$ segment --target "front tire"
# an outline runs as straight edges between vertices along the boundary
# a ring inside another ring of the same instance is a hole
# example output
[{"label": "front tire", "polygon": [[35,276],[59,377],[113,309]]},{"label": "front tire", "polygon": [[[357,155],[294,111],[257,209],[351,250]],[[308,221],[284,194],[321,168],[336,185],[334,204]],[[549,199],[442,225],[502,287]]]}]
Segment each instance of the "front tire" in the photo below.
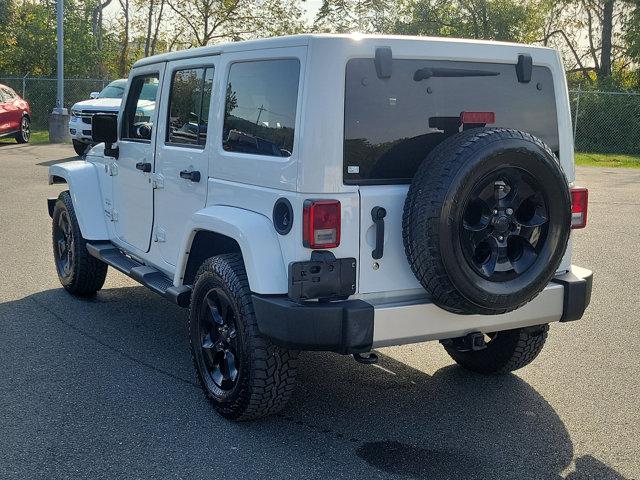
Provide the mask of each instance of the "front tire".
[{"label": "front tire", "polygon": [[198,380],[206,396],[220,415],[231,420],[249,420],[277,413],[285,406],[293,391],[295,383],[297,356],[298,352],[276,346],[259,333],[253,308],[251,294],[241,254],[226,254],[210,258],[204,262],[197,273],[192,293],[189,317],[189,333],[192,357]]},{"label": "front tire", "polygon": [[75,152],[79,157],[83,157],[85,154],[88,147],[88,145],[84,143],[77,140],[72,140],[73,147]]},{"label": "front tire", "polygon": [[53,254],[58,277],[63,287],[70,293],[80,296],[86,296],[94,294],[101,289],[105,281],[107,272],[107,265],[89,254],[86,248],[86,242],[81,233],[69,191],[64,191],[59,196],[54,207],[52,229]]},{"label": "front tire", "polygon": [[21,144],[28,143],[30,139],[31,134],[30,125],[30,120],[26,115],[21,118],[20,130],[16,134],[15,138],[17,143]]},{"label": "front tire", "polygon": [[466,369],[477,373],[495,375],[505,374],[521,368],[532,362],[540,353],[545,343],[548,333],[549,326],[546,324],[538,326],[504,331],[489,334],[490,339],[484,349],[475,351],[462,351],[452,346],[444,346],[447,353],[461,366]]}]

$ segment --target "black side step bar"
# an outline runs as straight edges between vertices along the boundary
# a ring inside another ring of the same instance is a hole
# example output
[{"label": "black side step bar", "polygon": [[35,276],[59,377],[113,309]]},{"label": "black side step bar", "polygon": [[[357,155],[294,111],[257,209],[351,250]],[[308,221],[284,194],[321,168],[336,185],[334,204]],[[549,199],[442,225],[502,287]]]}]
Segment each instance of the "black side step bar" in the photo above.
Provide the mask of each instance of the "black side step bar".
[{"label": "black side step bar", "polygon": [[91,243],[87,242],[86,247],[89,254],[94,257],[113,267],[157,293],[170,300],[180,306],[185,308],[189,306],[191,294],[191,288],[187,286],[183,285],[179,287],[174,286],[172,280],[163,273],[152,267],[144,265],[123,254],[119,249],[109,242],[99,242]]}]

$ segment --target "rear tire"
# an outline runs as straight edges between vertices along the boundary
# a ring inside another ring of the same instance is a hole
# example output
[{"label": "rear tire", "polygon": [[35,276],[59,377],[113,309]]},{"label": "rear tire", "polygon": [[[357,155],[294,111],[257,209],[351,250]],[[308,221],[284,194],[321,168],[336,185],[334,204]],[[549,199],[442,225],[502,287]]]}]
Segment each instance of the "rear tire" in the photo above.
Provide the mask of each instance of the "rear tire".
[{"label": "rear tire", "polygon": [[249,420],[277,413],[284,408],[294,389],[298,352],[276,346],[259,333],[253,308],[251,294],[241,254],[226,254],[210,258],[203,263],[196,276],[192,293],[189,317],[189,333],[192,357],[198,380],[205,395],[220,415],[231,420]]},{"label": "rear tire", "polygon": [[15,138],[18,144],[28,143],[30,139],[31,134],[30,127],[30,120],[26,115],[21,119],[20,130],[16,135]]},{"label": "rear tire", "polygon": [[69,192],[64,190],[59,196],[54,208],[52,227],[52,233],[53,253],[58,277],[63,287],[70,293],[80,296],[86,296],[94,294],[101,289],[105,282],[108,266],[88,253],[85,240],[82,236]]},{"label": "rear tire", "polygon": [[83,157],[85,154],[88,147],[89,146],[85,143],[81,142],[77,140],[72,140],[73,147],[75,152],[78,156]]},{"label": "rear tire", "polygon": [[542,141],[527,133],[501,128],[479,128],[461,132],[440,143],[424,160],[413,179],[405,202],[403,220],[403,239],[409,264],[417,279],[441,308],[460,314],[499,314],[514,310],[534,299],[554,276],[565,252],[570,233],[571,203],[567,181],[555,155]]},{"label": "rear tire", "polygon": [[485,349],[476,351],[459,351],[452,347],[444,346],[447,353],[461,366],[466,369],[477,373],[497,375],[508,373],[521,368],[532,362],[542,350],[548,334],[549,325],[541,325],[537,327],[532,327],[496,332],[488,343]]}]

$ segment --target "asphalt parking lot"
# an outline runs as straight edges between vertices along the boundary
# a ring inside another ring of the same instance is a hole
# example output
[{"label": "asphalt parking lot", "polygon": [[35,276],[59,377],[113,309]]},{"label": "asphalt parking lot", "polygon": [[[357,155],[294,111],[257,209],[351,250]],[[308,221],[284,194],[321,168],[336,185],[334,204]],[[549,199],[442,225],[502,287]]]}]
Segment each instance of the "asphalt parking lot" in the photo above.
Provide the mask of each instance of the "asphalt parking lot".
[{"label": "asphalt parking lot", "polygon": [[196,385],[188,348],[185,312],[111,269],[104,289],[93,299],[79,300],[68,295],[58,284],[51,256],[50,225],[45,198],[56,195],[60,187],[47,185],[47,165],[74,158],[71,146],[22,146],[5,144],[0,147],[0,479],[117,478],[375,479],[380,478],[470,479],[640,479],[640,298],[640,263],[637,252],[640,241],[640,170],[579,169],[578,182],[590,188],[589,227],[575,234],[574,263],[595,270],[592,304],[582,321],[552,325],[546,347],[536,362],[515,374],[497,378],[473,376],[454,365],[437,342],[382,349],[379,367],[363,366],[344,356],[310,353],[302,355],[296,392],[288,408],[279,416],[251,423],[232,424],[215,415]]}]

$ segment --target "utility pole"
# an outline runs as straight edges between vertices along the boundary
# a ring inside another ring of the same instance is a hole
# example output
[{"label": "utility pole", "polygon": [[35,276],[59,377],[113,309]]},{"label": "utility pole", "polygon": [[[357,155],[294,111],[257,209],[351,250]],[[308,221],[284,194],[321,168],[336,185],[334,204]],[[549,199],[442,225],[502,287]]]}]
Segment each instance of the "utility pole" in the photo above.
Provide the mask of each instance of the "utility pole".
[{"label": "utility pole", "polygon": [[264,107],[262,103],[261,105],[258,109],[258,113],[259,111],[255,125],[257,126],[259,125],[259,121],[263,111],[268,110],[265,108]]},{"label": "utility pole", "polygon": [[56,0],[57,26],[57,86],[56,105],[49,118],[49,138],[52,143],[61,143],[69,140],[68,124],[69,116],[66,108],[64,108],[64,42],[63,19],[63,8],[64,10],[63,0]]}]

